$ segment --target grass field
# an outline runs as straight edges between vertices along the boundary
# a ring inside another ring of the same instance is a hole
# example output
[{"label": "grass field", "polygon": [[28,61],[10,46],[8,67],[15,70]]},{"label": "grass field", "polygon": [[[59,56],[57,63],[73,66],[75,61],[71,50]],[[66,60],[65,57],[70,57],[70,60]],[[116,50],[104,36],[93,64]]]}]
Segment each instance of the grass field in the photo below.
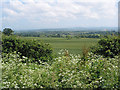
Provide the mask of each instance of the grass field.
[{"label": "grass field", "polygon": [[29,39],[27,40],[35,39],[39,41],[44,41],[42,42],[49,43],[52,47],[53,49],[55,54],[59,54],[57,53],[62,49],[66,49],[72,54],[81,54],[82,52],[82,48],[87,47],[88,48],[92,46],[96,45],[99,39],[87,38],[81,38],[79,39],[73,38],[69,40],[68,40],[65,38],[47,38],[33,37],[22,37],[22,39]]}]

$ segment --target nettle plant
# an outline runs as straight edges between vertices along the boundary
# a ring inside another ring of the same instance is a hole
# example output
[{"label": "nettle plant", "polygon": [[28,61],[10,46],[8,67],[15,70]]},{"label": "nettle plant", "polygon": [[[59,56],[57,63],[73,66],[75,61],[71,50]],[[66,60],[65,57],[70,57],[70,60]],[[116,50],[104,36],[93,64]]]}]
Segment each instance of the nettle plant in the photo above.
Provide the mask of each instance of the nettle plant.
[{"label": "nettle plant", "polygon": [[[32,62],[23,63],[20,61],[24,61],[29,58],[25,57],[24,55],[22,59],[21,59],[19,54],[16,53],[16,52],[8,54],[3,53],[2,68],[3,73],[2,78],[3,82],[2,84],[2,88],[118,88],[119,83],[118,80],[118,62],[119,58],[118,56],[114,56],[114,58],[104,58],[104,57],[100,55],[96,55],[92,53],[88,53],[87,58],[84,62],[83,58],[82,60],[80,55],[66,54],[68,51],[64,52],[58,53],[62,55],[61,56],[56,58],[53,58],[53,61],[50,65],[49,63],[40,61],[41,64],[38,65],[37,63],[30,63]],[[30,59],[27,61],[31,61]]]}]

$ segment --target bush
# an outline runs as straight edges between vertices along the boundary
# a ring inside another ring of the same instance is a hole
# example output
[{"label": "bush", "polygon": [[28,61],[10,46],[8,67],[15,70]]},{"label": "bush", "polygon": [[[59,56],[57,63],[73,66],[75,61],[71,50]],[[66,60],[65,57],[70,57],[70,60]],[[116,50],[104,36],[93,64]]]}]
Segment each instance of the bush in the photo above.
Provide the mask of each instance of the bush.
[{"label": "bush", "polygon": [[4,38],[3,36],[2,43],[2,50],[4,53],[8,53],[16,51],[16,52],[20,52],[21,53],[21,57],[24,56],[28,57],[29,58],[34,58],[36,62],[37,59],[43,60],[41,61],[45,61],[52,60],[52,49],[49,44],[42,43],[42,42],[40,43],[34,40],[30,41],[31,40],[21,40],[20,38],[13,36],[5,36]]},{"label": "bush", "polygon": [[[119,57],[117,56],[114,57],[116,58],[104,58],[100,55],[96,55],[92,53],[88,53],[87,59],[84,63],[86,64],[83,64],[83,60],[82,60],[80,55],[75,55],[69,54],[69,56],[63,56],[56,58],[53,59],[54,62],[50,65],[46,62],[41,62],[41,64],[39,65],[35,63],[29,63],[31,62],[25,63],[20,62],[23,61],[27,59],[25,56],[22,60],[18,54],[14,53],[4,54],[3,52],[4,59],[3,57],[2,66],[3,66],[2,71],[2,78],[3,84],[2,82],[3,88],[118,88],[120,81],[118,81],[118,76],[119,74],[118,69],[118,65]],[[30,58],[29,61],[31,61]]]},{"label": "bush", "polygon": [[3,34],[8,35],[8,36],[13,34],[15,32],[13,30],[9,28],[5,28],[3,31]]},{"label": "bush", "polygon": [[113,58],[115,56],[120,54],[120,38],[116,37],[111,37],[113,36],[109,37],[103,38],[98,42],[98,45],[94,47],[92,47],[92,52],[94,52],[94,53],[102,55],[106,57],[110,57]]}]

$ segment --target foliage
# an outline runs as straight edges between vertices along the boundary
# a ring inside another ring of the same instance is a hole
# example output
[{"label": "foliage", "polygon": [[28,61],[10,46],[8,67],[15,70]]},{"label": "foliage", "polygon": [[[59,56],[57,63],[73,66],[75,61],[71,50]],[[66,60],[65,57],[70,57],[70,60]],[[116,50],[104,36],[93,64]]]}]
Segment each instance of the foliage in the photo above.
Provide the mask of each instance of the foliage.
[{"label": "foliage", "polygon": [[72,39],[71,35],[66,35],[67,40],[68,40]]},{"label": "foliage", "polygon": [[2,52],[3,52],[7,53],[16,51],[21,53],[21,56],[25,56],[29,58],[33,58],[36,59],[32,61],[37,61],[35,60],[40,59],[44,61],[51,60],[52,58],[52,49],[49,44],[41,43],[43,42],[38,42],[35,40],[21,40],[20,38],[13,36],[4,36],[2,40]]},{"label": "foliage", "polygon": [[8,36],[13,34],[14,31],[13,30],[9,28],[5,28],[3,31],[3,34],[8,35]]},{"label": "foliage", "polygon": [[[103,58],[102,56],[93,54],[94,53],[88,53],[88,55],[86,61],[84,61],[82,60],[80,55],[76,55],[68,54],[70,55],[65,55],[65,52],[63,52],[59,53],[63,56],[56,58],[53,59],[54,62],[51,64],[49,64],[45,62],[41,62],[41,64],[39,65],[35,63],[29,63],[31,62],[23,63],[20,61],[24,61],[28,58],[25,57],[21,59],[18,52],[18,54],[14,53],[11,53],[7,54],[3,53],[2,68],[3,73],[2,78],[3,84],[2,82],[3,87],[1,88],[118,88],[119,83],[118,80],[118,63],[117,63],[119,59],[117,55],[113,58]],[[31,61],[30,59],[27,61]]]},{"label": "foliage", "polygon": [[18,31],[20,32],[16,31],[15,34],[17,35],[25,37],[52,37],[56,38],[54,37],[62,38],[60,37],[64,38],[68,35],[73,36],[71,37],[82,38],[99,38],[103,36],[115,34],[113,35],[117,35],[117,32],[115,31],[91,31],[93,30],[89,31],[79,31],[81,30],[75,31],[76,30],[70,31],[72,30],[68,31],[69,30],[65,31],[63,30],[65,29],[58,30],[60,29],[56,30],[52,29],[54,30],[49,31],[51,30],[46,30],[48,31],[44,30],[39,30],[41,31],[37,30],[37,32],[32,30],[33,31]]},{"label": "foliage", "polygon": [[102,55],[106,57],[112,57],[113,58],[115,56],[120,54],[120,38],[119,38],[115,36],[110,36],[112,37],[107,36],[106,38],[102,38],[98,43],[98,45],[92,48],[92,52],[94,52],[94,53]]},{"label": "foliage", "polygon": [[100,38],[100,35],[98,34],[81,34],[74,37],[78,38]]}]

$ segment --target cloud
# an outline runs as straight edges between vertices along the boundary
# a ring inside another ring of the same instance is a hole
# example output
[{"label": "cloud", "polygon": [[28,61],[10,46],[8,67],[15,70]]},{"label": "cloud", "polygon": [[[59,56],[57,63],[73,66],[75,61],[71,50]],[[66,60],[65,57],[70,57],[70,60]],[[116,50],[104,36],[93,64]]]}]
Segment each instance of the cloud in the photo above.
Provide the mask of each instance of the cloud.
[{"label": "cloud", "polygon": [[5,3],[9,1],[7,0],[6,1],[6,2],[3,2],[4,8],[3,6],[3,10],[4,16],[3,15],[4,20],[10,21],[10,20],[14,21],[16,20],[25,19],[31,22],[59,22],[61,20],[67,19],[76,20],[80,18],[94,19],[97,20],[106,18],[111,19],[113,19],[117,14],[117,7],[115,5],[117,2],[117,0],[11,0],[7,4]]},{"label": "cloud", "polygon": [[[95,19],[97,17],[99,17],[99,15],[96,15],[100,12],[104,14],[108,13],[109,14],[115,13],[114,8],[115,10],[115,4],[114,6],[115,2],[114,4],[112,3],[116,1],[114,0],[109,0],[109,3],[108,0],[104,1],[106,0],[83,0],[85,1],[79,0],[65,0],[67,1],[62,0],[58,0],[56,5],[55,3],[54,5],[55,1],[56,0],[50,0],[52,1],[47,0],[43,1],[44,0],[35,1],[37,0],[28,0],[30,1],[25,0],[19,1],[21,0],[11,0],[10,4],[11,4],[12,9],[18,11],[17,13],[22,12],[26,15],[31,14],[31,13],[35,15],[35,14],[37,15],[41,15],[39,16],[44,15],[50,17],[67,17],[65,18],[70,17],[75,17],[76,14],[85,15],[83,16],[88,16],[89,13],[91,16],[90,17],[94,18],[95,15]],[[77,2],[81,3],[82,2],[87,3],[88,3],[88,7],[80,4],[75,3]],[[93,9],[96,8],[101,9],[101,11],[95,11],[91,10]],[[97,7],[97,3],[98,5],[101,1],[102,2],[100,7]],[[90,6],[94,3],[96,4],[94,6]],[[14,13],[14,14],[18,15],[15,13]],[[92,14],[92,12],[93,13],[93,17]],[[92,2],[90,3],[87,2]]]}]

